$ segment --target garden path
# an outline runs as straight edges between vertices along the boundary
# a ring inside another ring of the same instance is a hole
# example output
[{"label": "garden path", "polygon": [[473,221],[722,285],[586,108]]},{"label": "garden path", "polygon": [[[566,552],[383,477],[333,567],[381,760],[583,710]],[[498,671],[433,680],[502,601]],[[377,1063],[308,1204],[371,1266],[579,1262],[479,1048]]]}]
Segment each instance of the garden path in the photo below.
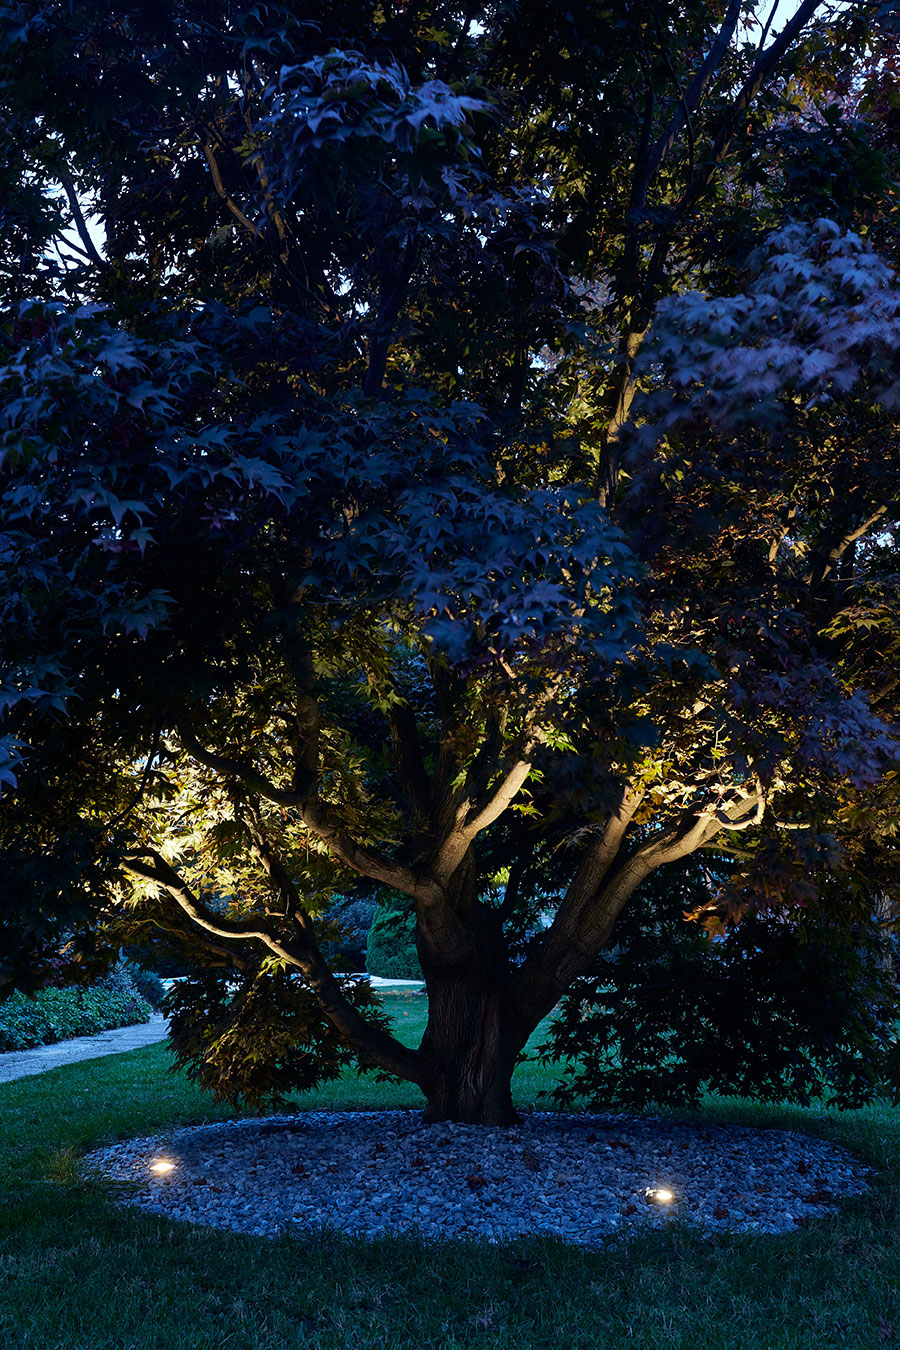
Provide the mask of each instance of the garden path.
[{"label": "garden path", "polygon": [[13,1051],[0,1054],[0,1083],[44,1072],[69,1063],[121,1053],[163,1040],[168,1032],[166,1018],[161,1014],[153,1014],[148,1022],[106,1031],[92,1036],[79,1037],[22,1051]]}]

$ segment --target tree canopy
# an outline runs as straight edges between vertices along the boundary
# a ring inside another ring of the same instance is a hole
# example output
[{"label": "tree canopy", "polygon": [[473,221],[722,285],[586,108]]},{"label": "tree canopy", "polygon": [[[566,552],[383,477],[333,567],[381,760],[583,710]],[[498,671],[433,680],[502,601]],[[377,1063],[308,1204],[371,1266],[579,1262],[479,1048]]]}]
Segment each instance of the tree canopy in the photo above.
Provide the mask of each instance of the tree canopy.
[{"label": "tree canopy", "polygon": [[[733,862],[692,908],[713,935],[750,910],[816,901],[822,868],[869,866],[874,890],[889,891],[896,822],[897,517],[900,296],[896,260],[897,30],[891,6],[805,0],[782,22],[752,3],[341,3],[24,3],[3,5],[0,422],[2,983],[33,988],[62,941],[85,972],[124,940],[185,952],[195,973],[179,992],[174,1044],[204,1083],[253,1096],[315,1082],[353,1057],[420,1084],[433,1118],[508,1121],[510,1072],[532,1029],[595,964],[640,885],[670,865],[709,849]],[[334,969],[338,897],[382,886],[409,898],[429,1001],[429,1026],[417,1051],[390,1036],[366,988]]]}]

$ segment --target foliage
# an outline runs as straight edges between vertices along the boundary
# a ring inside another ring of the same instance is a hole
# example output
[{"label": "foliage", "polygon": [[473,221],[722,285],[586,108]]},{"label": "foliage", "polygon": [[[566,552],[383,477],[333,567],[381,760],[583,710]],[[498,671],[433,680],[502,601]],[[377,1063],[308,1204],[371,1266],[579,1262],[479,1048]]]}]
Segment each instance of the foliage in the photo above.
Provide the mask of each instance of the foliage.
[{"label": "foliage", "polygon": [[[355,1058],[323,1014],[315,997],[297,978],[278,970],[256,970],[241,977],[222,969],[206,969],[174,983],[165,998],[164,1009],[169,1019],[169,1038],[176,1061],[194,1081],[213,1092],[216,1099],[253,1106],[281,1104],[292,1092],[305,1090],[334,1079]],[[355,1006],[366,1007],[373,1025],[386,1023],[365,984],[349,981],[344,986],[344,994]]]},{"label": "foliage", "polygon": [[384,891],[378,896],[379,902],[368,935],[366,953],[366,970],[372,975],[395,979],[422,979],[422,974],[416,953],[415,938],[415,915],[412,908],[403,896],[391,891]]},{"label": "foliage", "polygon": [[[245,1082],[251,1095],[308,1077],[313,1050],[330,1073],[345,1052],[422,1085],[434,1112],[496,1122],[511,1118],[508,1074],[534,1026],[597,958],[638,885],[657,870],[711,845],[747,865],[702,916],[718,927],[830,865],[874,824],[887,863],[895,850],[890,782],[897,767],[898,281],[895,215],[898,148],[889,86],[897,34],[881,8],[805,1],[784,21],[733,0],[476,7],[293,2],[261,10],[207,0],[190,7],[26,0],[3,9],[0,57],[5,224],[0,252],[0,620],[3,630],[0,748],[1,984],[38,987],[65,933],[86,973],[123,942],[180,954],[192,975],[179,998],[180,1052],[217,1091]],[[413,904],[431,1019],[418,1051],[389,1036],[361,992],[337,978],[344,895],[388,886]]]},{"label": "foliage", "polygon": [[376,911],[376,902],[374,897],[350,896],[337,898],[331,910],[331,917],[339,931],[334,943],[334,959],[342,963],[344,968],[358,972],[366,969],[366,954],[368,937]]},{"label": "foliage", "polygon": [[112,988],[102,983],[94,986],[57,988],[48,987],[29,997],[15,990],[0,1006],[0,1052],[22,1050],[80,1036],[88,1036],[110,1029],[148,1021],[151,1007],[133,986]]},{"label": "foliage", "polygon": [[159,976],[155,972],[144,970],[130,965],[128,973],[135,987],[140,995],[149,1005],[154,1012],[158,1012],[162,1007],[165,994],[165,988]]},{"label": "foliage", "polygon": [[703,907],[715,885],[714,874],[691,861],[662,870],[644,883],[618,922],[611,942],[592,970],[566,994],[544,1053],[554,1059],[570,1057],[578,1067],[552,1094],[561,1103],[582,1099],[620,1109],[696,1105],[707,1092],[810,1105],[811,1100],[852,1109],[874,1099],[886,1086],[895,1102],[900,1094],[896,1040],[896,986],[891,954],[894,942],[879,924],[869,896],[850,893],[838,880],[827,883],[818,902],[806,908],[752,913],[714,939],[687,916]]}]

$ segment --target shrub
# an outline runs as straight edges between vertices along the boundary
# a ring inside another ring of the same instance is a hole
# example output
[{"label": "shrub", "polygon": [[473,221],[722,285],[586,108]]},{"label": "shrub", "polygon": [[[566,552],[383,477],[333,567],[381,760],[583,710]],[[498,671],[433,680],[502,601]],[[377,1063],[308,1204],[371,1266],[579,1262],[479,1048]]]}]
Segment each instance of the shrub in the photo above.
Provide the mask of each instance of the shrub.
[{"label": "shrub", "polygon": [[708,901],[718,883],[716,874],[688,858],[648,877],[618,919],[611,943],[562,999],[545,1049],[547,1058],[569,1062],[566,1078],[552,1093],[561,1105],[586,1102],[594,1109],[631,1111],[660,1106],[695,1106],[704,1092],[807,1105],[821,1097],[827,1105],[855,1109],[885,1090],[893,1102],[900,1101],[900,1054],[895,1031],[896,999],[885,940],[868,894],[851,890],[838,876],[820,879],[815,904],[749,912],[714,938],[684,917]]},{"label": "shrub", "polygon": [[339,926],[339,936],[335,941],[323,945],[323,950],[340,968],[360,971],[366,968],[368,935],[377,907],[376,898],[351,896],[347,897],[337,897],[329,912],[328,919]]},{"label": "shrub", "polygon": [[368,934],[366,967],[369,974],[393,979],[422,979],[422,973],[417,956],[414,937],[415,920],[410,901],[396,892],[383,888],[378,895],[378,906]]},{"label": "shrub", "polygon": [[127,975],[122,980],[118,970],[102,981],[87,987],[45,988],[32,998],[17,991],[0,1005],[0,1052],[21,1050],[136,1023],[146,1022],[150,1015],[150,1006],[140,995]]},{"label": "shrub", "polygon": [[129,966],[128,973],[138,993],[150,1006],[153,1011],[160,1011],[165,995],[165,988],[160,978],[156,973]]}]

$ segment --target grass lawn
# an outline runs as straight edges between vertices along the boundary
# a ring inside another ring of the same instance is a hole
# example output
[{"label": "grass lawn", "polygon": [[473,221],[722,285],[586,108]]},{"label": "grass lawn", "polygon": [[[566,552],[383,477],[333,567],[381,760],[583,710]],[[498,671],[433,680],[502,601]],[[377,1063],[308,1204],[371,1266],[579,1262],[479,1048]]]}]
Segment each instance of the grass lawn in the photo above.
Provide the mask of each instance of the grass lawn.
[{"label": "grass lawn", "polygon": [[[760,1107],[733,1101],[708,1101],[706,1119],[806,1129],[851,1147],[882,1171],[875,1194],[848,1203],[840,1214],[785,1237],[698,1237],[683,1229],[627,1239],[610,1253],[591,1253],[547,1239],[498,1246],[457,1243],[424,1248],[412,1239],[387,1239],[368,1244],[326,1235],[264,1241],[116,1210],[103,1189],[84,1184],[78,1169],[82,1150],[116,1139],[230,1115],[171,1069],[166,1047],[154,1046],[0,1085],[0,1346],[58,1350],[281,1350],[288,1347],[351,1348],[552,1347],[680,1347],[684,1350],[778,1350],[789,1347],[900,1347],[900,1114],[883,1107],[843,1114]],[[417,1107],[421,1100],[414,1088],[349,1077],[297,1103],[340,1108]],[[413,1042],[422,1026],[424,1001],[414,994],[386,999],[400,1036]],[[528,1063],[516,1074],[516,1100],[531,1105],[550,1076]]]}]

